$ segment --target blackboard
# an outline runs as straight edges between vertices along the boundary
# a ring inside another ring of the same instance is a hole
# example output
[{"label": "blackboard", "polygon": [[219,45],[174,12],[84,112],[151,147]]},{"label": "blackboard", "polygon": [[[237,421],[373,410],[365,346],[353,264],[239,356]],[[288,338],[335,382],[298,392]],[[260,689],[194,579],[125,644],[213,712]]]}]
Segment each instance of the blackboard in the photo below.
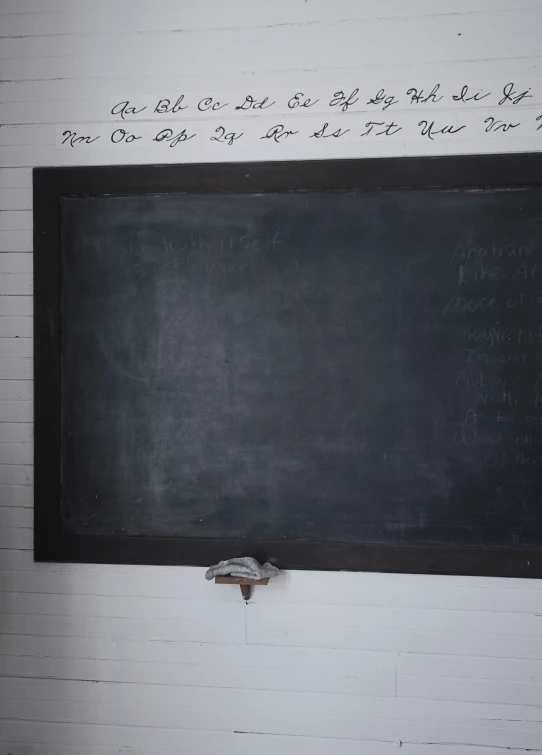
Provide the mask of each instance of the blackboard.
[{"label": "blackboard", "polygon": [[[393,568],[398,570],[539,575],[542,539],[542,189],[524,173],[508,183],[498,176],[494,183],[473,179],[472,158],[463,182],[424,185],[422,168],[431,161],[416,160],[413,185],[363,180],[362,162],[377,170],[380,161],[356,161],[360,180],[341,184],[337,163],[331,182],[322,163],[274,166],[272,176],[288,173],[287,184],[248,187],[240,181],[258,167],[222,166],[236,180],[203,185],[150,187],[143,179],[150,169],[158,182],[161,168],[144,168],[136,190],[124,167],[123,190],[84,191],[93,169],[79,169],[81,191],[55,192],[59,219],[53,243],[58,275],[45,301],[37,297],[37,325],[46,325],[43,306],[58,307],[56,423],[36,428],[36,439],[58,433],[48,487],[54,475],[60,499],[54,518],[56,550],[49,544],[43,557],[74,558],[75,544],[85,544],[82,560],[162,561],[165,544],[179,548],[173,562],[193,563],[247,552],[278,559],[278,565],[317,568]],[[308,164],[320,182],[302,179]],[[40,357],[38,353],[36,386],[39,403]],[[407,161],[390,161],[396,172]]]}]

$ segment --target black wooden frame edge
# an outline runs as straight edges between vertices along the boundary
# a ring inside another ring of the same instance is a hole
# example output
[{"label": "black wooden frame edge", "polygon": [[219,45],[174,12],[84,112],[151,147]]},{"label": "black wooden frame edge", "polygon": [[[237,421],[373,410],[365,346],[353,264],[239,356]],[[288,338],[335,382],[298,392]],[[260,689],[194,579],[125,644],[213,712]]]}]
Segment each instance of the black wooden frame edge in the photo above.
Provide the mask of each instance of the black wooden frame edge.
[{"label": "black wooden frame edge", "polygon": [[[501,186],[536,183],[541,180],[542,153],[523,153],[422,157],[377,158],[268,162],[172,164],[155,165],[48,167],[34,168],[34,186],[48,187],[63,195],[112,195],[158,193],[173,191],[203,193],[241,192],[338,190],[403,187],[418,188],[432,187]],[[477,174],[471,179],[467,178],[473,171]]]},{"label": "black wooden frame edge", "polygon": [[33,290],[34,337],[33,341],[34,375],[34,553],[36,560],[40,560],[39,554],[46,550],[60,554],[61,517],[60,454],[60,308],[59,304],[60,276],[60,196],[49,171],[35,171],[33,175],[34,219]]},{"label": "black wooden frame edge", "polygon": [[542,153],[517,153],[513,154],[272,162],[223,163],[37,168],[33,171],[34,217],[34,416],[35,428],[34,467],[35,481],[34,556],[36,561],[186,565],[202,566],[233,556],[252,555],[261,560],[272,559],[283,568],[542,578],[542,549],[523,549],[361,544],[219,540],[190,538],[96,537],[65,535],[61,533],[60,442],[60,200],[62,196],[97,196],[178,192],[202,193],[341,190],[387,188],[441,188],[530,185],[542,182]]},{"label": "black wooden frame edge", "polygon": [[206,566],[224,559],[250,555],[262,562],[269,560],[285,569],[326,570],[331,571],[374,571],[378,572],[526,578],[542,578],[542,551],[529,549],[485,548],[426,546],[403,546],[379,544],[324,543],[222,540],[187,538],[61,536],[48,543],[39,539],[39,547],[35,554],[35,561],[55,561],[59,562]]}]

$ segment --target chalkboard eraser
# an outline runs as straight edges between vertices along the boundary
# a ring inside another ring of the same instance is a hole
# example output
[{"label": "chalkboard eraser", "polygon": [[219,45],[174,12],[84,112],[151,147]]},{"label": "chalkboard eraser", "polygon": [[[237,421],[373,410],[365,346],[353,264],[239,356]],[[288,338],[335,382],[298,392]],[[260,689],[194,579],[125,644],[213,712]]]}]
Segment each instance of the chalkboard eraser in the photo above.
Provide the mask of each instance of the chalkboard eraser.
[{"label": "chalkboard eraser", "polygon": [[230,585],[235,584],[240,585],[242,596],[244,600],[249,601],[251,594],[252,586],[257,585],[267,585],[269,581],[268,578],[257,580],[258,579],[253,579],[228,576],[217,576],[215,579],[215,584],[228,584]]}]

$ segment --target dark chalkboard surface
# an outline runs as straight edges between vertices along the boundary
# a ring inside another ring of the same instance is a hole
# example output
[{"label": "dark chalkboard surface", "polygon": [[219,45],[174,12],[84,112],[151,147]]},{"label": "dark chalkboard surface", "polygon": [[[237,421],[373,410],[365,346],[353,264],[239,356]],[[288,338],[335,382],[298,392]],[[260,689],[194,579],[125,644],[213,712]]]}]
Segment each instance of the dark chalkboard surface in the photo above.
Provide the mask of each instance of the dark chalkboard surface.
[{"label": "dark chalkboard surface", "polygon": [[352,161],[314,164],[47,170],[36,176],[36,554],[39,559],[203,563],[236,555],[275,556],[280,567],[381,569],[542,576],[542,188],[536,181],[542,158],[529,155],[428,160]]},{"label": "dark chalkboard surface", "polygon": [[542,463],[542,188],[508,191],[395,190],[364,192],[210,196],[180,195],[65,199],[62,204],[63,292],[64,331],[62,371],[64,394],[62,413],[63,524],[67,532],[270,539],[533,546],[542,543],[541,467]]}]

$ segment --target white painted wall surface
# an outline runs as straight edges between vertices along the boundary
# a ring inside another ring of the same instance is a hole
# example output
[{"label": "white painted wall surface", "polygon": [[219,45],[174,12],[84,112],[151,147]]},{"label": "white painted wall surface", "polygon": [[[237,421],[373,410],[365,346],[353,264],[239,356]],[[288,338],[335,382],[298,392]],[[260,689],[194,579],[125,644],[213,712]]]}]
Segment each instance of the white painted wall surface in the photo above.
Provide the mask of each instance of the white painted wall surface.
[{"label": "white painted wall surface", "polygon": [[[527,580],[304,572],[284,574],[245,606],[237,589],[204,583],[202,569],[184,568],[34,564],[32,558],[32,224],[31,168],[35,165],[156,161],[158,153],[55,149],[56,125],[84,122],[93,126],[109,120],[110,96],[197,90],[338,86],[345,82],[383,79],[383,87],[411,80],[515,82],[529,86],[541,76],[542,0],[334,0],[0,0],[0,124],[0,180],[0,755],[222,755],[393,755],[486,755],[542,750],[542,583]],[[334,145],[322,147],[318,157],[539,149],[542,133],[454,140]],[[259,159],[268,146],[242,148],[228,154],[196,139],[183,152],[161,150],[162,161]],[[542,99],[535,95],[522,113],[534,117],[542,112]],[[309,157],[314,146],[281,152],[281,157]]]}]

